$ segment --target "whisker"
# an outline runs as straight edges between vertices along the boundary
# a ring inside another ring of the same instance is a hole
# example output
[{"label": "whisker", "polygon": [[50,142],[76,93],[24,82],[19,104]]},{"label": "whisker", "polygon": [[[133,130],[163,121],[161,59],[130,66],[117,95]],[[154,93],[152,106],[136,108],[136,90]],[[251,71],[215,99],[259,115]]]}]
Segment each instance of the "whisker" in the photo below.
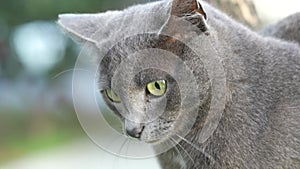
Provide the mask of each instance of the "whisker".
[{"label": "whisker", "polygon": [[86,69],[79,69],[71,68],[73,69],[68,69],[60,72],[55,75],[52,77],[51,76],[51,80],[55,80],[56,79],[62,75],[69,72],[74,71],[84,71],[92,73],[92,72]]},{"label": "whisker", "polygon": [[132,140],[128,139],[128,143],[125,151],[125,156],[127,157],[128,152],[130,143],[132,142],[130,141]]},{"label": "whisker", "polygon": [[[185,160],[181,153],[176,145],[178,144],[174,141],[169,139],[167,140],[170,141],[173,146],[178,154],[185,163]],[[186,167],[185,166],[185,168],[186,168]]]},{"label": "whisker", "polygon": [[170,137],[170,138],[175,144],[176,149],[177,147],[176,146],[177,144],[188,157],[189,159],[190,157],[190,161],[191,159],[193,166],[195,163],[195,162],[191,156],[180,144],[181,143],[176,142],[176,140],[174,138]]},{"label": "whisker", "polygon": [[123,138],[119,136],[114,137],[112,140],[111,138],[112,142],[111,142],[107,145],[108,147],[106,148],[110,148],[114,145],[113,144],[117,142],[121,139]]},{"label": "whisker", "polygon": [[120,149],[119,149],[117,154],[114,159],[113,167],[111,168],[116,169],[116,166],[118,162],[120,157],[117,155],[121,155],[120,154],[124,146],[128,141],[128,139],[126,139],[122,144],[120,147]]},{"label": "whisker", "polygon": [[121,146],[119,152],[118,150],[118,154],[119,156],[125,146],[128,142],[129,139],[126,139]]},{"label": "whisker", "polygon": [[[126,158],[128,157],[128,152],[131,141],[129,138],[126,145],[128,145],[126,147],[125,154],[124,154]],[[128,160],[126,160],[126,166],[129,166],[129,164]]]},{"label": "whisker", "polygon": [[186,139],[183,137],[177,134],[175,135],[177,136],[188,144],[192,146],[194,148],[204,154],[205,158],[206,157],[214,163],[216,163],[215,159],[210,155],[204,151],[204,148],[203,150],[198,147],[191,142]]}]

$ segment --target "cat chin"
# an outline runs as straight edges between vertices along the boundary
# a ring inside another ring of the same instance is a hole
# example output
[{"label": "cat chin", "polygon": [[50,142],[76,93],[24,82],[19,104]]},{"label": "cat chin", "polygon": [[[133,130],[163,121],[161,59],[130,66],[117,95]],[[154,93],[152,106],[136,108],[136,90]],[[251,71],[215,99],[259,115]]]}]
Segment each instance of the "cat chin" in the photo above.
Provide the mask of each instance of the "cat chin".
[{"label": "cat chin", "polygon": [[142,138],[138,140],[147,144],[154,145],[158,144],[163,141],[160,140],[162,139],[157,138],[155,139],[151,138],[153,139]]},{"label": "cat chin", "polygon": [[142,139],[139,141],[141,141],[154,146],[157,145],[159,145],[164,143],[169,139],[167,137],[163,137],[163,138],[154,139],[148,140],[150,139],[144,139],[146,140]]},{"label": "cat chin", "polygon": [[142,141],[144,142],[151,145],[156,145],[162,142],[159,140],[148,140],[146,141]]},{"label": "cat chin", "polygon": [[129,136],[128,137],[125,133],[124,136],[131,140],[143,142],[147,144],[153,145],[157,145],[163,143],[166,139],[167,141],[167,138],[163,139],[164,138],[157,138],[155,139],[151,138],[153,139],[142,138],[144,137],[140,138],[134,138]]}]

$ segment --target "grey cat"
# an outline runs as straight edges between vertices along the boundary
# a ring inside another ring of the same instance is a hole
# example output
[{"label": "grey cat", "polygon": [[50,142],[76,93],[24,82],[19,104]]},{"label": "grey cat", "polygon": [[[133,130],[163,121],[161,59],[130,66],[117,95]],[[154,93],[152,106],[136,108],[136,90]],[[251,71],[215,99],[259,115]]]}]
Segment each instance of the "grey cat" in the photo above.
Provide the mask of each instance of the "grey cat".
[{"label": "grey cat", "polygon": [[[206,3],[195,0],[165,0],[131,7],[122,11],[113,11],[97,14],[71,14],[61,15],[58,22],[63,29],[78,41],[86,43],[98,53],[99,60],[99,88],[107,105],[124,121],[124,128],[126,135],[154,145],[173,142],[175,146],[167,151],[161,153],[158,157],[163,169],[196,169],[200,168],[209,169],[226,168],[269,169],[295,169],[300,168],[300,48],[298,44],[260,35],[238,23]],[[167,54],[162,51],[167,51],[177,56],[190,69],[194,79],[190,81],[189,76],[182,76],[182,64],[178,61],[167,58]],[[124,61],[127,65],[116,76],[115,72]],[[211,118],[209,111],[214,110],[222,115],[216,115]],[[152,49],[135,56],[136,52],[145,49]],[[208,120],[218,123],[212,123],[218,125],[205,125]],[[151,68],[140,69],[147,65],[155,65]],[[206,128],[213,129],[210,135],[202,131],[211,131]],[[197,109],[196,117],[191,113]],[[187,96],[190,105],[182,95]],[[182,126],[190,126],[186,131]],[[273,37],[280,34],[271,33]],[[215,103],[224,103],[224,106]],[[182,110],[182,105],[187,105]]]},{"label": "grey cat", "polygon": [[269,25],[261,30],[262,31],[258,32],[264,36],[274,37],[282,39],[288,41],[300,43],[300,11],[299,13],[293,14],[281,20],[276,23]]}]

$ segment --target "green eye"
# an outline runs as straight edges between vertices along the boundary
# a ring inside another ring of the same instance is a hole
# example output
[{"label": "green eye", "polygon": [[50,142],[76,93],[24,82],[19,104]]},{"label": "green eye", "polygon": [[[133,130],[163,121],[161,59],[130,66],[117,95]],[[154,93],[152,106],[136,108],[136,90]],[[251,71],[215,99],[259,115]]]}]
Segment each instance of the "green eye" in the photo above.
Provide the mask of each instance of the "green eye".
[{"label": "green eye", "polygon": [[165,93],[167,88],[166,81],[164,80],[157,80],[159,81],[155,81],[147,84],[147,89],[149,93],[155,96],[163,96]]},{"label": "green eye", "polygon": [[121,102],[121,100],[119,96],[116,96],[118,95],[111,90],[113,89],[107,89],[106,92],[106,94],[111,101],[116,102]]}]

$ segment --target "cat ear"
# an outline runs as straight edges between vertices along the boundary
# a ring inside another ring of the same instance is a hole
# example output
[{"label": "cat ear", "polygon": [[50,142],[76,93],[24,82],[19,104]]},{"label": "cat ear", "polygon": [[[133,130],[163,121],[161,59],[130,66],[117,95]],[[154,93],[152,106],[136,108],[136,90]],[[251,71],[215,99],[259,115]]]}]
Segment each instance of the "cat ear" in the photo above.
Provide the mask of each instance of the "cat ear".
[{"label": "cat ear", "polygon": [[80,42],[89,42],[96,43],[96,40],[92,38],[94,34],[105,25],[106,22],[110,20],[110,18],[114,16],[118,11],[110,11],[105,13],[91,14],[63,14],[59,15],[59,18],[57,22],[59,25],[63,30],[65,32],[68,34],[77,41]]},{"label": "cat ear", "polygon": [[176,27],[173,22],[175,21],[171,19],[172,17],[173,16],[183,19],[189,22],[193,25],[197,27],[201,31],[208,35],[209,34],[208,30],[208,26],[206,22],[208,18],[206,13],[202,5],[199,0],[173,0],[172,4],[171,13],[171,17],[168,21],[168,24],[165,26],[173,27],[175,26]]},{"label": "cat ear", "polygon": [[201,3],[197,0],[173,0],[172,8],[171,13],[172,15],[180,17],[185,16],[188,14],[200,14],[205,18],[203,19],[207,20],[207,15]]}]

